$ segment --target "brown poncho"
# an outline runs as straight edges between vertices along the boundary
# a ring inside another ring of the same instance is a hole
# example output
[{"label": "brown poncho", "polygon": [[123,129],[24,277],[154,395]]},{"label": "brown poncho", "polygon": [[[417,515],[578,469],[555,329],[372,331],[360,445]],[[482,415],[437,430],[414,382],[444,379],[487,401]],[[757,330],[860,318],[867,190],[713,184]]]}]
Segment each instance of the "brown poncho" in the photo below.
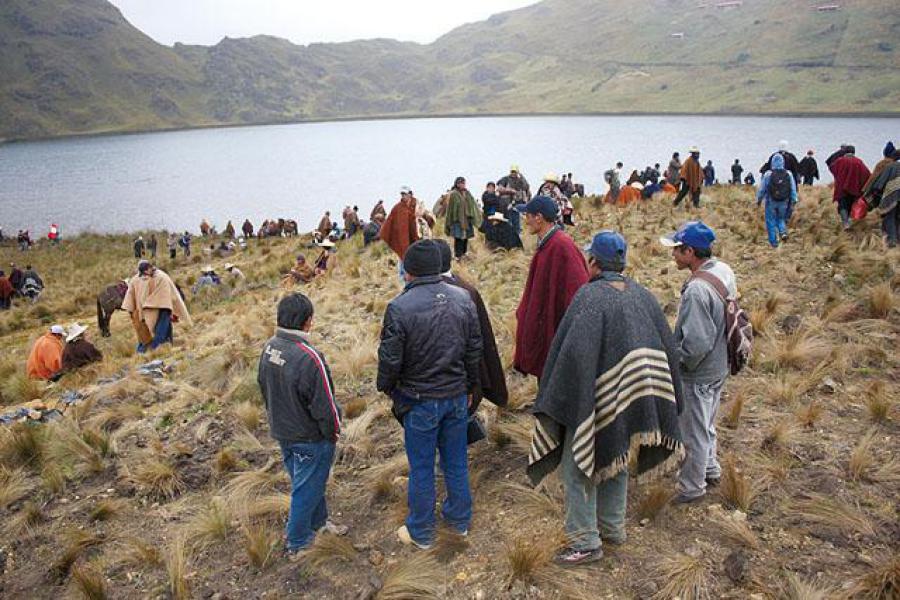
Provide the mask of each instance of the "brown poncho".
[{"label": "brown poncho", "polygon": [[680,173],[680,178],[686,182],[691,191],[697,191],[701,189],[703,178],[703,172],[698,160],[692,155],[687,158],[682,166]]},{"label": "brown poncho", "polygon": [[102,360],[102,354],[92,343],[80,338],[66,344],[63,350],[62,359],[62,371],[69,371],[74,370],[94,362],[98,362]]},{"label": "brown poncho", "polygon": [[172,311],[173,316],[179,321],[191,325],[191,319],[186,306],[174,283],[166,273],[157,269],[151,277],[141,276],[134,277],[130,280],[128,289],[121,308],[131,313],[134,326],[139,338],[142,338],[143,324],[152,336],[154,332],[160,309],[167,309]]},{"label": "brown poncho", "polygon": [[410,206],[402,201],[395,205],[380,231],[380,237],[398,256],[402,260],[408,247],[419,239],[414,205]]}]

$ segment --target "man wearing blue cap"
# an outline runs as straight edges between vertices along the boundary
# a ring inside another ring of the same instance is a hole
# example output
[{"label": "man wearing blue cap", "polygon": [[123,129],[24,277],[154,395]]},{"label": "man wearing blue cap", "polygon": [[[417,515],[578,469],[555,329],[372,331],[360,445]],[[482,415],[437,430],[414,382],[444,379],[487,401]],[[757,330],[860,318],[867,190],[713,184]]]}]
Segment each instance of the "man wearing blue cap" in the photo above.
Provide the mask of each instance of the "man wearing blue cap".
[{"label": "man wearing blue cap", "polygon": [[576,294],[557,331],[543,372],[539,394],[533,410],[536,418],[527,473],[536,484],[559,465],[566,496],[565,528],[569,543],[555,558],[560,565],[577,565],[602,558],[601,540],[618,545],[626,541],[625,518],[629,463],[635,463],[637,474],[661,470],[679,462],[684,454],[677,418],[681,401],[677,349],[667,321],[655,297],[648,290],[621,274],[626,264],[626,240],[616,232],[602,230],[584,250],[588,253],[591,278]]},{"label": "man wearing blue cap", "polygon": [[556,330],[576,292],[590,278],[585,261],[574,242],[557,223],[558,203],[546,196],[537,196],[525,205],[516,208],[524,213],[526,226],[529,232],[538,236],[538,248],[531,262],[525,288],[516,313],[517,323],[514,368],[522,373],[541,377],[547,355]]},{"label": "man wearing blue cap", "polygon": [[678,269],[691,271],[691,277],[684,285],[674,333],[679,356],[680,375],[683,383],[684,407],[679,419],[687,455],[678,475],[676,503],[692,502],[705,496],[707,485],[718,485],[721,475],[721,468],[717,458],[717,441],[715,421],[725,380],[729,372],[726,332],[726,307],[721,291],[731,299],[737,296],[736,279],[729,265],[713,257],[711,247],[716,238],[714,231],[700,221],[691,221],[684,224],[675,232],[659,239],[663,245],[670,248]]}]

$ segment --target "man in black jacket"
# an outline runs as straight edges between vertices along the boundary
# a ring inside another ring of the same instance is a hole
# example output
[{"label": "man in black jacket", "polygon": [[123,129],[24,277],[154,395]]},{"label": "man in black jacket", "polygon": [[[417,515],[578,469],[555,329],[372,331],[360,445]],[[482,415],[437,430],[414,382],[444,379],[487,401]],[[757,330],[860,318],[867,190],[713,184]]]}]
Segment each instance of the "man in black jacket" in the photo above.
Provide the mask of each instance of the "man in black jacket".
[{"label": "man in black jacket", "polygon": [[325,490],[335,452],[336,442],[340,432],[341,413],[335,398],[330,370],[323,356],[310,344],[308,335],[312,325],[313,305],[306,296],[297,293],[284,297],[278,305],[276,334],[267,343],[259,361],[258,382],[265,402],[271,434],[280,444],[285,467],[291,479],[291,504],[286,528],[287,552],[294,556],[311,544],[317,531],[324,528],[337,535],[344,535],[348,529],[328,521]]},{"label": "man in black jacket", "polygon": [[377,389],[389,395],[394,401],[393,412],[404,426],[404,439],[409,466],[408,501],[409,512],[405,524],[397,531],[401,541],[427,550],[433,544],[435,533],[435,454],[438,450],[447,493],[442,509],[443,519],[451,529],[462,535],[467,534],[472,514],[472,501],[469,488],[466,445],[467,439],[467,409],[473,392],[479,387],[482,340],[475,306],[467,292],[444,281],[441,276],[442,263],[440,246],[434,240],[426,239],[412,244],[406,252],[403,263],[407,284],[403,292],[389,303],[385,312],[379,350]]},{"label": "man in black jacket", "polygon": [[806,157],[799,162],[799,173],[802,179],[802,185],[814,185],[814,181],[820,178],[817,161],[814,157],[814,150],[809,150]]}]

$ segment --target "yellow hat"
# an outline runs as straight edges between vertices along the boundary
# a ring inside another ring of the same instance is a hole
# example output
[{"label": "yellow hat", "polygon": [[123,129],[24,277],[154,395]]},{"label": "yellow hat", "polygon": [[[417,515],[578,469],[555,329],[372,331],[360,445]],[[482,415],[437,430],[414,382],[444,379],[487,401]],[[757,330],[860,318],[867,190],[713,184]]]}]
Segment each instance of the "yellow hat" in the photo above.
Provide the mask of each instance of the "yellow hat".
[{"label": "yellow hat", "polygon": [[544,181],[547,182],[551,182],[559,184],[559,177],[556,173],[552,172],[548,172],[544,177]]},{"label": "yellow hat", "polygon": [[519,172],[519,166],[516,164],[512,164],[510,167],[510,172]]}]

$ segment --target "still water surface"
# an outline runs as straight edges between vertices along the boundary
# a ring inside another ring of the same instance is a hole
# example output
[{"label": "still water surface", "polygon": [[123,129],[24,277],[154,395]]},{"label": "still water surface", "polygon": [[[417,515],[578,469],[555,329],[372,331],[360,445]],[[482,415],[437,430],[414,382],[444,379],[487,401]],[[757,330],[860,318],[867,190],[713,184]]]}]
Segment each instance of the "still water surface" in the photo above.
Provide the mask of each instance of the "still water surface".
[{"label": "still water surface", "polygon": [[0,223],[6,235],[25,227],[41,238],[52,221],[59,224],[64,236],[84,231],[117,232],[147,229],[196,229],[203,217],[222,229],[229,218],[238,226],[246,216],[257,225],[266,217],[296,218],[303,229],[312,229],[326,209],[337,215],[345,205],[358,205],[366,218],[376,199],[383,198],[392,206],[401,186],[408,185],[430,205],[458,174],[468,177],[470,187],[479,197],[485,182],[503,176],[511,163],[517,163],[534,187],[547,171],[570,172],[592,192],[603,191],[602,173],[617,161],[623,161],[626,173],[660,161],[664,168],[673,151],[699,145],[703,163],[711,158],[722,181],[730,177],[729,165],[737,158],[755,172],[782,139],[789,141],[791,150],[800,157],[810,148],[815,149],[826,182],[831,181],[823,159],[843,141],[857,145],[857,154],[871,166],[879,159],[886,140],[900,133],[900,119],[638,116],[605,117],[587,116],[392,120],[318,123],[201,130],[19,143],[0,146]]}]

